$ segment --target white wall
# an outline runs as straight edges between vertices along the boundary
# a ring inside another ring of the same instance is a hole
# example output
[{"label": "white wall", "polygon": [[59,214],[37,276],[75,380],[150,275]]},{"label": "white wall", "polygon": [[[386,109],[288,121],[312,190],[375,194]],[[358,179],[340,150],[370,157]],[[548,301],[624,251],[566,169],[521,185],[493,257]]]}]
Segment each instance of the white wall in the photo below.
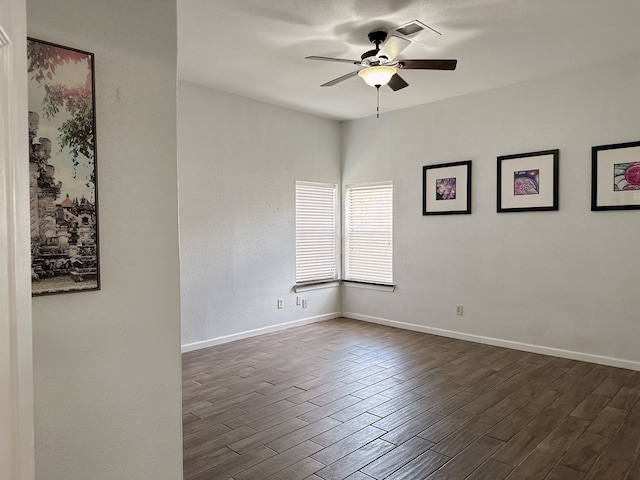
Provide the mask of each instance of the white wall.
[{"label": "white wall", "polygon": [[173,0],[106,1],[68,0],[52,4],[46,0],[28,0],[28,35],[95,53],[96,67],[97,150],[102,291],[35,297],[33,304],[36,422],[36,467],[38,479],[82,480],[147,479],[174,480],[181,477],[181,394],[179,318],[179,276],[177,215],[176,114],[176,6]]},{"label": "white wall", "polygon": [[[632,60],[447,100],[344,124],[343,183],[392,179],[395,185],[394,262],[396,291],[392,293],[344,287],[343,310],[347,316],[385,322],[403,322],[412,328],[461,335],[465,338],[490,337],[479,340],[521,342],[518,348],[545,347],[544,351],[579,352],[589,359],[640,369],[640,350],[638,346],[638,324],[640,211],[590,212],[591,146],[639,140],[640,108],[640,60]],[[496,156],[560,148],[560,210],[555,212],[496,213]],[[423,165],[473,159],[472,215],[421,216]],[[464,316],[455,316],[455,305],[464,305]]]},{"label": "white wall", "polygon": [[[340,312],[340,290],[336,287],[304,293],[309,302],[307,310],[295,305],[296,295],[291,289],[295,282],[294,189],[296,180],[340,183],[340,127],[338,123],[187,83],[179,83],[178,125],[182,334],[182,345],[197,346],[231,338],[260,329],[267,329],[292,322],[335,316]],[[284,310],[276,309],[278,297],[284,299]]]},{"label": "white wall", "polygon": [[34,479],[33,386],[29,243],[29,207],[27,154],[27,106],[25,45],[26,41],[26,6],[24,0],[0,1],[0,102],[0,209],[0,480],[30,480]]}]

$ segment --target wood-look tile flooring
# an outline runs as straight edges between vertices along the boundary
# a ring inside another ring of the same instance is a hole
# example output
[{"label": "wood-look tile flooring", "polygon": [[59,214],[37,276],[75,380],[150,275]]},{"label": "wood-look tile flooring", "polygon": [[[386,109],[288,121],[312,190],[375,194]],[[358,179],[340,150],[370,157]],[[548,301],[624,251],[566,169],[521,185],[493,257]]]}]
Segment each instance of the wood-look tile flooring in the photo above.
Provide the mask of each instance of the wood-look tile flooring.
[{"label": "wood-look tile flooring", "polygon": [[184,478],[191,480],[323,480],[346,479],[433,480],[640,480],[640,372],[483,345],[339,318],[183,354],[184,452]]}]

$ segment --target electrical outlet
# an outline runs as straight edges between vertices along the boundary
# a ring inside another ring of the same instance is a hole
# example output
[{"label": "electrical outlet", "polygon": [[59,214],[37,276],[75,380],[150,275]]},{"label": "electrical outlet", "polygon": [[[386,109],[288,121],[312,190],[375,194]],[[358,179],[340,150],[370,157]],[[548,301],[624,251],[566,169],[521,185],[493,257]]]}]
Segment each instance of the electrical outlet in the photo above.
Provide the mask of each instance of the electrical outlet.
[{"label": "electrical outlet", "polygon": [[302,303],[302,298],[301,296],[297,296],[296,301],[296,305],[300,306]]},{"label": "electrical outlet", "polygon": [[303,308],[307,308],[307,299],[302,299],[302,306]]},{"label": "electrical outlet", "polygon": [[462,316],[463,314],[463,306],[461,305],[457,306],[456,307],[456,315]]},{"label": "electrical outlet", "polygon": [[277,302],[277,308],[279,309],[283,309],[283,299],[278,299]]}]

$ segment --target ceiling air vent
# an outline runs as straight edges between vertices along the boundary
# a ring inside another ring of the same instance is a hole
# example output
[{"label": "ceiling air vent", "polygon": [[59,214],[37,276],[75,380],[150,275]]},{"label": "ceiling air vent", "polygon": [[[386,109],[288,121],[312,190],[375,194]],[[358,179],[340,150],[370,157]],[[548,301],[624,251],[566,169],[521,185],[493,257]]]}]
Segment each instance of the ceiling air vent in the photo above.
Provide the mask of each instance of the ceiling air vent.
[{"label": "ceiling air vent", "polygon": [[413,20],[397,27],[394,30],[404,36],[409,37],[413,36],[425,30],[441,35],[439,32],[418,20]]}]

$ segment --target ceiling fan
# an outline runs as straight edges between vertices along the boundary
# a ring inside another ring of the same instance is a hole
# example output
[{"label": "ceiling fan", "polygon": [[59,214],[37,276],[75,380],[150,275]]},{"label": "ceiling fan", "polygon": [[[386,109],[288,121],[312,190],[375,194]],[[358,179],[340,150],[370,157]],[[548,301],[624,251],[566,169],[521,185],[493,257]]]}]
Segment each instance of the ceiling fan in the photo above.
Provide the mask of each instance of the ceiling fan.
[{"label": "ceiling fan", "polygon": [[334,79],[321,85],[323,87],[332,86],[357,75],[364,79],[367,84],[378,89],[385,84],[395,91],[407,87],[408,83],[397,73],[398,70],[407,69],[455,70],[457,63],[455,59],[440,60],[422,59],[400,59],[396,58],[412,41],[394,35],[388,36],[386,31],[374,31],[368,34],[369,40],[375,45],[375,49],[363,53],[360,60],[353,60],[320,56],[307,56],[306,59],[346,63],[350,63],[364,68],[349,73]]}]

